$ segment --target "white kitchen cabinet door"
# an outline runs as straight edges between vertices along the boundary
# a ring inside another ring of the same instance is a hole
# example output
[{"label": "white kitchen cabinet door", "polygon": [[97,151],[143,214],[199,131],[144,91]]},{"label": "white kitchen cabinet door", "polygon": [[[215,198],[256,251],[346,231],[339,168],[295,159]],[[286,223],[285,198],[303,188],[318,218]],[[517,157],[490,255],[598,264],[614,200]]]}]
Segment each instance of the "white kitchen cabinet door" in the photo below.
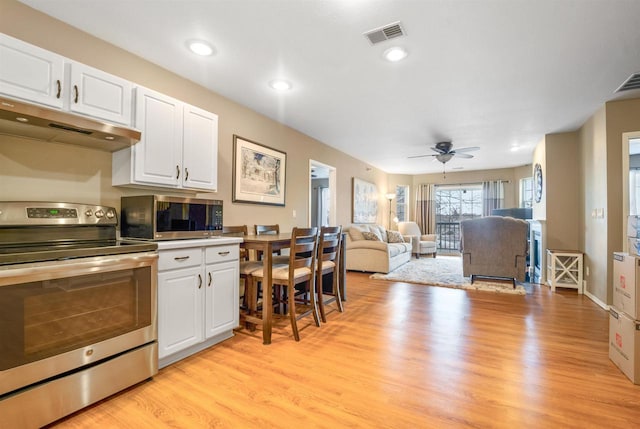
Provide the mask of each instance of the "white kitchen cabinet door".
[{"label": "white kitchen cabinet door", "polygon": [[202,319],[203,313],[204,280],[202,276],[202,270],[200,266],[192,268],[168,271],[159,273],[158,278],[158,340],[159,358],[165,357],[203,341],[204,337]]},{"label": "white kitchen cabinet door", "polygon": [[80,63],[70,62],[68,66],[69,86],[69,110],[74,112],[125,125],[130,126],[132,122],[131,118],[132,104],[132,84],[128,81]]},{"label": "white kitchen cabinet door", "polygon": [[183,174],[183,187],[213,191],[217,191],[217,165],[218,143],[218,119],[217,115],[189,105],[184,105]]},{"label": "white kitchen cabinet door", "polygon": [[67,91],[63,83],[65,58],[56,54],[3,34],[0,34],[0,93],[13,97],[36,103],[42,104],[57,108],[63,108],[63,94]]},{"label": "white kitchen cabinet door", "polygon": [[206,285],[205,334],[206,339],[224,332],[232,330],[238,326],[239,322],[239,265],[237,260],[233,261],[207,265]]},{"label": "white kitchen cabinet door", "polygon": [[142,136],[140,141],[132,147],[134,154],[134,182],[153,185],[178,187],[182,180],[182,136],[183,124],[182,109],[183,103],[159,93],[143,88],[136,88],[136,99],[135,126],[142,131]]}]

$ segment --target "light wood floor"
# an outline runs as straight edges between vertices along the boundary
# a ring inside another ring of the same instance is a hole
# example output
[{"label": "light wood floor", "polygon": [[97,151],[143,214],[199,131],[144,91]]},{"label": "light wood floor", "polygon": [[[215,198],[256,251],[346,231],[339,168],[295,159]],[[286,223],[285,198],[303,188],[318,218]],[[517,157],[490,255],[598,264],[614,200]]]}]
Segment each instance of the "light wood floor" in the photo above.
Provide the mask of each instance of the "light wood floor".
[{"label": "light wood floor", "polygon": [[633,385],[608,358],[608,314],[587,298],[569,290],[553,294],[545,286],[532,286],[525,297],[370,280],[365,273],[348,273],[348,298],[345,313],[331,312],[328,323],[318,328],[304,320],[300,343],[294,341],[286,321],[275,331],[272,345],[262,346],[259,331],[253,334],[242,331],[228,341],[161,370],[156,377],[57,423],[56,428],[255,428],[343,427],[408,428],[627,428],[640,426],[640,386]]}]

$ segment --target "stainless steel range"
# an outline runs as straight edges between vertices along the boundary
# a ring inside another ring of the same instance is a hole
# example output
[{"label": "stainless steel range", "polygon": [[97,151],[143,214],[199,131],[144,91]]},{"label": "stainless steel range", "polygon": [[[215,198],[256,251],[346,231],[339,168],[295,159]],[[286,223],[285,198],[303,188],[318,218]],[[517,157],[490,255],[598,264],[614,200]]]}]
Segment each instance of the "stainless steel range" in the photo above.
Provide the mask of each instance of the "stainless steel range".
[{"label": "stainless steel range", "polygon": [[157,373],[157,334],[156,311],[157,287],[157,243],[116,239],[117,216],[115,209],[103,206],[54,202],[0,202],[0,417],[0,427],[40,427],[152,376]]}]

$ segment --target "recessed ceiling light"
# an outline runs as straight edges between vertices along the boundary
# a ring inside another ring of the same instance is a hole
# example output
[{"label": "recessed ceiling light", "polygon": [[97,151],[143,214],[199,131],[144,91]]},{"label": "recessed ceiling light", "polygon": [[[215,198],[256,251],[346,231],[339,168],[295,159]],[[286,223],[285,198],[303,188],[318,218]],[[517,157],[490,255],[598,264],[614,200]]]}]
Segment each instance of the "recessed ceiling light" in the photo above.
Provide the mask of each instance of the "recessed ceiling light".
[{"label": "recessed ceiling light", "polygon": [[26,118],[22,117],[16,117],[16,120],[20,122],[27,123],[25,122],[29,122],[30,121]]},{"label": "recessed ceiling light", "polygon": [[269,84],[271,88],[276,90],[279,91],[286,91],[291,89],[293,85],[289,82],[285,80],[272,80]]},{"label": "recessed ceiling light", "polygon": [[187,42],[189,49],[194,53],[201,56],[208,56],[213,54],[213,48],[208,42],[200,40],[192,40]]},{"label": "recessed ceiling light", "polygon": [[383,54],[384,58],[391,62],[396,62],[401,60],[405,58],[408,54],[408,53],[404,48],[398,47],[392,47],[386,50],[385,50]]}]

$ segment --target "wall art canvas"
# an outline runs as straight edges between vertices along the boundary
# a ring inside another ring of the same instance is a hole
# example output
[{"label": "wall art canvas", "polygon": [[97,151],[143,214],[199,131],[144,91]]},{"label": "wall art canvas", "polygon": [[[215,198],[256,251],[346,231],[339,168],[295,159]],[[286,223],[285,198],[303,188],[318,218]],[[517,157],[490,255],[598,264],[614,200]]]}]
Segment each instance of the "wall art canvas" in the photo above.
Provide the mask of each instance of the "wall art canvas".
[{"label": "wall art canvas", "polygon": [[238,136],[234,134],[233,189],[233,202],[252,203],[285,206],[286,153],[263,145]]},{"label": "wall art canvas", "polygon": [[352,205],[352,223],[376,223],[378,211],[378,195],[377,186],[373,183],[369,182],[353,177],[352,196],[353,200]]}]

